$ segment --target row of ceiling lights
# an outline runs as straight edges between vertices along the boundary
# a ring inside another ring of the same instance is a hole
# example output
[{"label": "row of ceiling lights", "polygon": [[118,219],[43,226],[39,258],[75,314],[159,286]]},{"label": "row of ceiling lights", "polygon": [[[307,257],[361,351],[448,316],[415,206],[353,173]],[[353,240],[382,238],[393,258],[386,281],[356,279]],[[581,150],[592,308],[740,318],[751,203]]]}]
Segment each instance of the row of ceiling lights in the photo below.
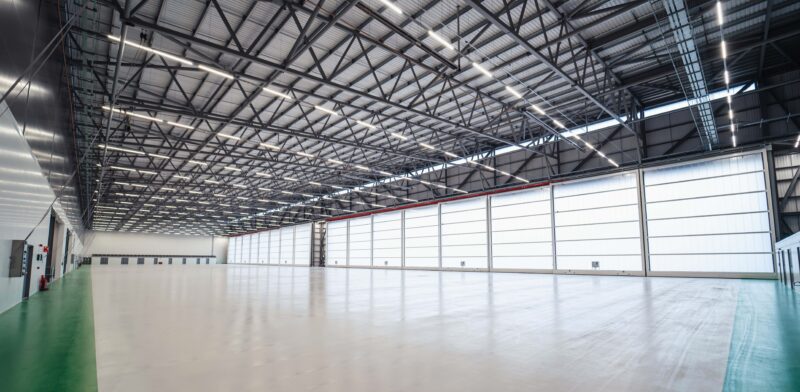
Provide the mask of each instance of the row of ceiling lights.
[{"label": "row of ceiling lights", "polygon": [[[180,63],[191,66],[195,66],[193,62],[175,55],[143,45],[137,44],[126,39],[124,44],[132,46]],[[183,124],[166,121],[153,117],[115,108],[113,109],[104,106],[103,108],[107,110],[113,110],[120,113],[152,121],[162,122],[179,127],[193,129],[194,127]],[[230,79],[236,78],[233,74],[200,64],[196,65],[198,69],[220,76]],[[529,184],[528,180],[494,168],[488,165],[470,162],[481,168],[496,172],[502,175],[511,177],[518,181]],[[452,158],[461,158],[458,155],[441,148],[434,147],[429,143],[416,142],[419,146],[429,150],[441,152],[445,155]],[[262,90],[272,95],[278,96],[288,100],[292,99],[290,95],[268,87],[262,87]],[[340,116],[337,112],[320,105],[310,105],[315,109],[332,116]],[[351,118],[356,123],[371,130],[377,129],[376,126],[365,121]],[[390,132],[393,136],[405,141],[411,138],[395,132]],[[241,140],[238,137],[217,132],[217,136],[237,140]],[[446,42],[443,38],[439,36],[433,31],[428,32],[440,42]],[[292,152],[292,153],[314,159],[313,155],[301,152]],[[108,35],[109,39],[116,42],[121,42],[121,38],[112,35]],[[383,175],[392,175],[384,171],[375,170]],[[327,159],[328,162],[335,163],[340,162],[335,159]],[[270,148],[270,145],[266,143],[259,143],[264,146]],[[452,44],[448,46],[452,49]]]},{"label": "row of ceiling lights", "polygon": [[[443,46],[450,50],[455,52],[460,56],[464,57],[471,62],[472,67],[488,78],[493,80],[503,85],[506,91],[515,97],[528,103],[524,96],[513,87],[497,79],[492,71],[480,63],[469,59],[469,57],[463,54],[451,44],[449,40],[431,29],[428,29],[428,35]],[[558,128],[564,130],[568,130],[565,124],[547,113],[540,105],[529,103],[531,109],[539,115],[546,117]],[[600,156],[606,160],[615,167],[619,167],[618,163],[598,149],[593,145],[576,134],[572,136],[583,144],[588,148],[594,151]],[[379,0],[388,8],[399,14],[404,15],[403,11],[394,3],[388,0]],[[528,181],[510,174],[482,164],[477,164],[481,167],[495,171],[501,174],[510,176],[527,183]],[[427,28],[424,24],[418,21],[413,16],[406,16],[410,19],[420,25]],[[543,98],[536,94],[544,102],[548,102]],[[474,51],[478,51],[478,48],[473,47]],[[509,73],[507,74],[514,79],[516,79]]]},{"label": "row of ceiling lights", "polygon": [[[734,113],[732,107],[732,94],[730,88],[730,75],[727,66],[727,51],[726,42],[724,38],[724,19],[723,6],[721,1],[716,1],[716,7],[717,21],[720,33],[720,45],[721,57],[723,61],[723,72],[727,93],[728,115],[730,122],[730,127],[733,147],[737,147],[736,129],[734,119]],[[797,141],[800,142],[800,136]]]}]

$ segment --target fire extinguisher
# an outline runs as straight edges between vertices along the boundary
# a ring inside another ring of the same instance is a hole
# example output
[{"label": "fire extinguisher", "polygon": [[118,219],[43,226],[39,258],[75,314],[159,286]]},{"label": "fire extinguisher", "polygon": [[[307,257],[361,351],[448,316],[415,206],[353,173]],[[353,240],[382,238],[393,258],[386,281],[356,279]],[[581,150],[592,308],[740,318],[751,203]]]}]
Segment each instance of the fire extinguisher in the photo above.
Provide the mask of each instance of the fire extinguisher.
[{"label": "fire extinguisher", "polygon": [[48,290],[47,286],[48,282],[46,277],[43,275],[41,275],[39,282],[39,289],[40,291],[44,291]]}]

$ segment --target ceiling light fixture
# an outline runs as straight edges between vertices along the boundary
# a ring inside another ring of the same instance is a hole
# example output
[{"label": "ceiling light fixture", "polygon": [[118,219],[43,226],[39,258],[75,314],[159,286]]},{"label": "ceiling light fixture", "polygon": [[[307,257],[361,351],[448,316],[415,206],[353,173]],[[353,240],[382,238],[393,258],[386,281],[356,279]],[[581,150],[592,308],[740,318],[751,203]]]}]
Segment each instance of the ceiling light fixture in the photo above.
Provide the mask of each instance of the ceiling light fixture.
[{"label": "ceiling light fixture", "polygon": [[266,87],[261,88],[266,92],[271,94],[274,95],[279,96],[288,100],[289,100],[293,99],[288,95],[274,90]]},{"label": "ceiling light fixture", "polygon": [[210,67],[201,64],[197,66],[198,68],[207,72],[211,73],[230,79],[234,79],[234,76],[226,72]]},{"label": "ceiling light fixture", "polygon": [[494,77],[492,73],[488,70],[482,66],[478,63],[477,62],[473,62],[472,64],[474,68],[475,68],[486,76],[490,78],[492,78]]},{"label": "ceiling light fixture", "polygon": [[455,49],[451,43],[449,42],[444,38],[432,30],[428,31],[429,36],[442,45],[451,50],[455,50]]}]

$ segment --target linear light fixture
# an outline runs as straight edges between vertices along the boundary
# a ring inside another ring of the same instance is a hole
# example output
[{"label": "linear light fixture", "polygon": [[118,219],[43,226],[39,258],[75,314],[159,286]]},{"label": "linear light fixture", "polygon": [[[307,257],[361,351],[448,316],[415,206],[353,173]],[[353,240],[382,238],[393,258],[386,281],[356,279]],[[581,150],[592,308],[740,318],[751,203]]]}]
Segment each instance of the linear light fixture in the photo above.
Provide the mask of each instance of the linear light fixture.
[{"label": "linear light fixture", "polygon": [[448,156],[453,158],[457,158],[459,156],[455,154],[447,151],[443,151],[444,154]]},{"label": "linear light fixture", "polygon": [[159,159],[163,159],[167,160],[171,159],[170,157],[162,155],[149,153],[147,155],[151,157]]},{"label": "linear light fixture", "polygon": [[189,180],[191,178],[189,177],[176,174],[174,175],[173,176],[173,177],[183,179]]},{"label": "linear light fixture", "polygon": [[220,133],[217,133],[216,136],[229,139],[236,140],[238,141],[242,139],[241,138],[236,136]]},{"label": "linear light fixture", "polygon": [[309,158],[315,158],[315,156],[314,155],[303,152],[297,151],[295,154]]},{"label": "linear light fixture", "polygon": [[380,0],[385,6],[398,14],[402,15],[403,11],[396,5],[392,2],[388,0]]},{"label": "linear light fixture", "polygon": [[218,181],[207,179],[204,180],[205,183],[216,184],[220,184],[220,182]]},{"label": "linear light fixture", "polygon": [[202,166],[207,166],[208,164],[204,162],[194,160],[190,160],[187,162],[194,164]]},{"label": "linear light fixture", "polygon": [[532,104],[531,107],[532,109],[541,115],[546,115],[545,111],[543,110],[538,106],[534,104]]},{"label": "linear light fixture", "polygon": [[241,172],[242,170],[242,169],[230,166],[224,166],[224,169],[234,171]]},{"label": "linear light fixture", "polygon": [[390,134],[391,136],[405,141],[409,138],[400,134],[394,132]]},{"label": "linear light fixture", "polygon": [[326,113],[333,116],[338,116],[338,115],[335,111],[316,105],[313,107],[318,110]]},{"label": "linear light fixture", "polygon": [[553,123],[557,126],[561,128],[566,128],[564,124],[558,120],[554,119],[553,118]]},{"label": "linear light fixture", "polygon": [[717,17],[717,21],[720,26],[724,25],[724,20],[722,6],[721,1],[717,1],[716,5]]},{"label": "linear light fixture", "polygon": [[332,163],[339,164],[344,164],[344,162],[334,159],[327,159],[327,161]]},{"label": "linear light fixture", "polygon": [[492,78],[494,77],[492,73],[477,62],[473,62],[472,64],[474,68],[481,72],[482,73],[486,76],[490,78]]},{"label": "linear light fixture", "polygon": [[[193,66],[194,64],[190,61],[171,54],[167,53],[142,45],[136,43],[125,39],[125,44],[136,48],[141,49],[160,56],[186,65]],[[112,40],[117,42],[121,42],[121,38],[116,36],[111,35],[107,35],[108,38]]]},{"label": "linear light fixture", "polygon": [[451,50],[455,50],[453,46],[453,45],[440,35],[433,31],[434,30],[429,30],[428,32],[429,36],[442,45]]},{"label": "linear light fixture", "polygon": [[150,121],[162,123],[165,121],[163,120],[149,116],[131,112],[130,111],[126,111],[125,113],[126,115]]},{"label": "linear light fixture", "polygon": [[264,147],[275,150],[280,150],[281,148],[275,145],[274,145],[267,143],[262,143],[264,142],[258,144]]},{"label": "linear light fixture", "polygon": [[505,86],[505,89],[510,93],[519,99],[522,99],[523,97],[522,95],[513,88],[510,86]]},{"label": "linear light fixture", "polygon": [[125,152],[141,155],[145,155],[145,153],[137,150],[135,150],[119,147],[110,146],[103,144],[98,144],[99,149],[100,148],[105,148],[109,150]]},{"label": "linear light fixture", "polygon": [[234,79],[234,76],[229,73],[210,67],[201,64],[201,65],[196,66],[200,69],[210,73],[230,79]]},{"label": "linear light fixture", "polygon": [[723,59],[727,58],[727,54],[726,43],[723,39],[721,42],[721,54]]},{"label": "linear light fixture", "polygon": [[167,124],[181,128],[183,128],[192,130],[196,129],[193,126],[179,123],[170,121],[167,121]]},{"label": "linear light fixture", "polygon": [[370,129],[375,129],[376,127],[376,126],[366,122],[358,120],[356,120],[356,123]]},{"label": "linear light fixture", "polygon": [[435,147],[429,144],[423,143],[419,143],[420,146],[427,149],[433,150],[437,149]]},{"label": "linear light fixture", "polygon": [[279,96],[288,100],[289,100],[293,99],[288,95],[266,87],[261,88],[266,92],[271,94],[274,95]]}]

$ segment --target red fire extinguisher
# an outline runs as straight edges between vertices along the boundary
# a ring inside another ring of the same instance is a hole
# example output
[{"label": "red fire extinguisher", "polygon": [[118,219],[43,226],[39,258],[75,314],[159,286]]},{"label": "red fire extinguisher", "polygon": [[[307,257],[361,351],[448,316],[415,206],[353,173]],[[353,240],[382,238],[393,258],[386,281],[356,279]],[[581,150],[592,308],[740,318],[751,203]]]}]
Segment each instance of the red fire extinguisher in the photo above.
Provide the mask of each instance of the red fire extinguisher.
[{"label": "red fire extinguisher", "polygon": [[39,282],[39,289],[40,291],[44,291],[48,290],[47,285],[48,284],[47,279],[44,275],[41,275]]}]

